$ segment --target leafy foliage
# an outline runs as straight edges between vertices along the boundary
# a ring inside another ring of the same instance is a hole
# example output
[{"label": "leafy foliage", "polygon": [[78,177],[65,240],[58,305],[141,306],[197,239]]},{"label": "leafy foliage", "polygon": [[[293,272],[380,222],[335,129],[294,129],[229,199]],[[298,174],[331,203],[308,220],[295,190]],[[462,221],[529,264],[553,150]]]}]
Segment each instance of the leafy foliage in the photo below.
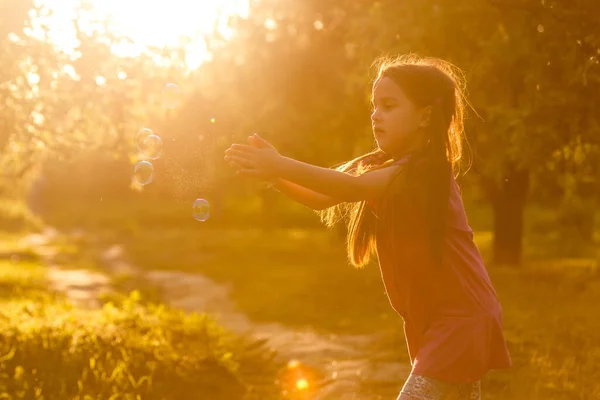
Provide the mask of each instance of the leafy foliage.
[{"label": "leafy foliage", "polygon": [[253,342],[237,338],[225,331],[204,315],[186,315],[182,312],[161,306],[141,305],[135,292],[120,305],[108,304],[101,310],[82,310],[54,301],[13,301],[3,305],[0,318],[4,321],[0,330],[0,396],[28,399],[70,398],[77,399],[137,399],[194,399],[206,397],[217,399],[275,399],[277,391],[274,383],[279,366],[261,342]]}]

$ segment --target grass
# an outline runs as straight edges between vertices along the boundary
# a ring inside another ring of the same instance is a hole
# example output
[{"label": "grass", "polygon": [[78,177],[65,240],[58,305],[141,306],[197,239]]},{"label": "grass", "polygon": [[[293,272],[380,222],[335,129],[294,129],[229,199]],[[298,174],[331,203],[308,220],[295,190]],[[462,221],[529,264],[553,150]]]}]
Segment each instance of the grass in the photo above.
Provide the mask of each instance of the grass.
[{"label": "grass", "polygon": [[[133,398],[156,399],[196,399],[200,392],[212,399],[243,400],[276,400],[281,389],[274,382],[282,366],[272,360],[272,352],[261,343],[238,337],[224,330],[206,315],[188,315],[168,307],[143,304],[135,293],[118,303],[109,303],[100,309],[79,308],[68,303],[60,293],[55,293],[49,288],[46,276],[47,268],[15,237],[2,233],[0,247],[4,252],[0,261],[0,369],[0,399],[42,399],[47,398],[98,399]],[[10,255],[19,254],[19,259]]]},{"label": "grass", "polygon": [[16,262],[9,259],[2,259],[0,262],[0,303],[12,300],[16,298],[39,299],[47,299],[52,297],[46,285],[46,269],[35,261],[20,261]]},{"label": "grass", "polygon": [[[105,225],[96,231],[105,244],[117,242],[124,244],[131,261],[140,268],[181,270],[202,273],[216,280],[233,285],[232,296],[242,310],[256,321],[275,321],[294,327],[310,326],[326,333],[358,333],[389,332],[389,340],[374,345],[374,351],[395,348],[394,360],[406,360],[406,352],[401,331],[402,321],[392,310],[384,293],[379,272],[375,263],[362,270],[355,270],[347,264],[343,243],[333,234],[322,229],[276,229],[269,232],[248,228],[226,229],[207,223],[168,224],[165,211],[161,210],[163,223],[156,226],[143,220],[143,214],[137,212],[135,222],[125,222],[131,227],[125,236],[121,231]],[[561,251],[561,237],[554,232],[530,230],[525,242],[526,264],[520,269],[487,266],[503,306],[505,331],[515,366],[511,370],[491,372],[485,379],[484,386],[487,400],[555,399],[560,400],[600,399],[600,352],[597,345],[600,341],[600,323],[597,319],[597,306],[600,302],[600,282],[597,247],[583,245],[579,256],[566,257]],[[492,237],[490,231],[477,231],[475,239],[485,259],[489,259]],[[397,388],[377,388],[373,392],[392,399],[397,393]],[[472,225],[485,227],[486,223],[476,222]],[[122,210],[113,215],[125,215]]]},{"label": "grass", "polygon": [[144,231],[121,240],[134,264],[146,269],[163,269],[202,273],[216,280],[233,286],[232,296],[242,310],[254,320],[266,322],[277,321],[287,325],[299,327],[312,326],[324,332],[343,333],[365,333],[373,331],[373,327],[382,325],[388,328],[398,328],[401,323],[389,306],[377,267],[373,265],[363,270],[356,270],[348,265],[343,247],[329,232],[298,230],[277,230],[265,235],[259,231],[205,229],[202,225],[196,230],[176,230]]}]

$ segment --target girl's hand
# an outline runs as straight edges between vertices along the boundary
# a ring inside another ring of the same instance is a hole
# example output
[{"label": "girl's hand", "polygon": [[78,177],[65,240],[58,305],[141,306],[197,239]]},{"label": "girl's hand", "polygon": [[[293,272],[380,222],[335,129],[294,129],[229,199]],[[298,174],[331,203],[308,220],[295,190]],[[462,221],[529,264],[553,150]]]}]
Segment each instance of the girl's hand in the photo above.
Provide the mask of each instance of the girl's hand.
[{"label": "girl's hand", "polygon": [[277,179],[276,168],[277,163],[281,158],[281,156],[274,146],[256,134],[248,138],[249,145],[233,144],[225,153],[225,159],[232,167],[236,169],[236,173],[240,175],[273,182]]}]

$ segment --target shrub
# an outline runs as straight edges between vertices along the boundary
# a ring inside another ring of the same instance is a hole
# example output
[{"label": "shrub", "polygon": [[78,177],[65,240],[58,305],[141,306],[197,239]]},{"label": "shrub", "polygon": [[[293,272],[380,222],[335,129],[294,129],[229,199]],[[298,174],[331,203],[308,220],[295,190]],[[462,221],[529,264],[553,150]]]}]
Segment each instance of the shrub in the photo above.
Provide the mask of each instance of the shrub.
[{"label": "shrub", "polygon": [[5,232],[16,232],[34,230],[40,230],[43,224],[41,220],[31,212],[25,203],[10,199],[0,198],[0,225]]},{"label": "shrub", "polygon": [[63,302],[16,300],[3,304],[0,317],[3,321],[0,325],[0,398],[17,399],[179,399],[260,399],[277,399],[278,389],[274,383],[280,366],[274,359],[274,354],[264,347],[264,343],[237,337],[224,330],[206,315],[189,314],[160,305],[143,305],[135,292],[119,305],[109,303],[99,310],[77,309]]}]

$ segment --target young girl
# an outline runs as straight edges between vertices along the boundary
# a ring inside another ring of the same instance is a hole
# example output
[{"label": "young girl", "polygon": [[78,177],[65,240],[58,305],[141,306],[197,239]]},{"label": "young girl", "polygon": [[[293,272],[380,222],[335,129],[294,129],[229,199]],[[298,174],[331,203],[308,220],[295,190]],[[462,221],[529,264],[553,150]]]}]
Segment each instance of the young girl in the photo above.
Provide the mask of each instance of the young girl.
[{"label": "young girl", "polygon": [[304,205],[321,211],[322,219],[330,226],[343,217],[348,219],[348,253],[351,264],[360,267],[367,264],[372,250],[377,254],[383,280],[391,305],[402,316],[412,370],[397,400],[481,399],[480,379],[490,369],[508,368],[512,364],[502,329],[502,308],[473,239],[473,233],[468,224],[454,172],[461,158],[464,108],[462,79],[455,66],[438,59],[405,56],[381,62],[372,93],[372,123],[377,149],[343,165],[336,170],[314,166],[280,155],[272,145],[256,135],[249,138],[250,145],[233,144],[226,152],[226,159],[240,175],[272,180],[278,190]]}]

